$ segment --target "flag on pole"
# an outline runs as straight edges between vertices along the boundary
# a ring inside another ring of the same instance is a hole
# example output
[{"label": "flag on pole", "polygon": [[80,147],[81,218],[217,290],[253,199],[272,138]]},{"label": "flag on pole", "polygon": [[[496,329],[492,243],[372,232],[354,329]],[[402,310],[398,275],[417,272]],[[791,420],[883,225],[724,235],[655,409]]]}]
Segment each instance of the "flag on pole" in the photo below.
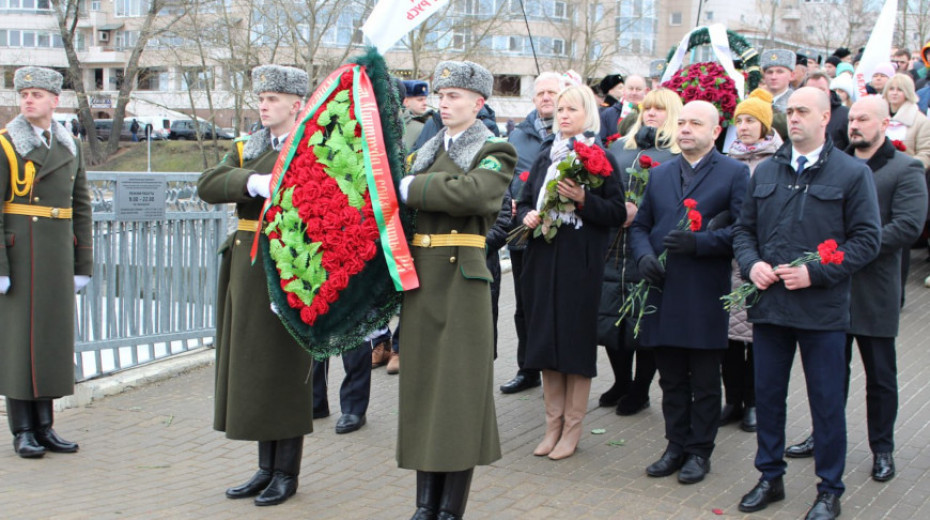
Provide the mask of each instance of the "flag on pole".
[{"label": "flag on pole", "polygon": [[860,61],[854,75],[856,98],[867,95],[866,87],[877,65],[884,62],[890,62],[890,57],[897,11],[897,0],[886,0],[867,43]]},{"label": "flag on pole", "polygon": [[374,8],[361,29],[380,53],[384,54],[407,34],[446,5],[449,0],[380,0]]}]

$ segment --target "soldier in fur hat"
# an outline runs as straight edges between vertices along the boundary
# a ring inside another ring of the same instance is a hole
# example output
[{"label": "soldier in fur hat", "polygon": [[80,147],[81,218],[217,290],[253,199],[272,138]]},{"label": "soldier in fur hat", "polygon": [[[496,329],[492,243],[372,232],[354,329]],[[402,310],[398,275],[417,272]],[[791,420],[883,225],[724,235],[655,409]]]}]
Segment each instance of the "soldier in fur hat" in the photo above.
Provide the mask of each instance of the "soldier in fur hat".
[{"label": "soldier in fur hat", "polygon": [[438,63],[432,84],[439,95],[439,110],[444,128],[410,158],[412,175],[404,178],[399,185],[401,200],[418,211],[412,253],[421,287],[405,293],[401,318],[401,350],[404,354],[404,367],[400,375],[400,398],[397,458],[400,467],[417,471],[416,519],[460,519],[464,513],[474,466],[490,464],[501,457],[492,386],[494,347],[490,286],[492,278],[485,261],[485,237],[498,214],[504,194],[512,178],[517,155],[512,145],[494,136],[476,117],[492,91],[493,79],[488,70],[472,62],[450,61]]},{"label": "soldier in fur hat", "polygon": [[233,143],[233,148],[218,165],[203,172],[198,182],[199,195],[204,201],[215,204],[235,203],[238,220],[237,230],[223,244],[217,297],[216,384],[214,429],[225,432],[228,439],[258,441],[258,471],[244,484],[226,490],[226,496],[233,499],[257,496],[254,504],[262,506],[282,503],[297,491],[304,435],[312,432],[312,387],[309,382],[311,358],[286,330],[271,308],[262,257],[251,263],[250,246],[259,227],[258,219],[265,200],[270,196],[271,171],[279,153],[294,125],[308,90],[308,74],[299,69],[274,65],[256,67],[252,73],[253,92],[258,98],[262,129]]},{"label": "soldier in fur hat", "polygon": [[14,76],[14,86],[19,96],[20,114],[0,132],[0,193],[4,200],[0,217],[0,326],[3,336],[0,346],[0,394],[6,395],[6,407],[16,453],[23,458],[41,458],[46,452],[71,453],[78,451],[78,444],[64,440],[53,430],[53,399],[72,394],[74,387],[74,294],[89,282],[93,267],[92,246],[92,212],[80,146],[69,132],[51,117],[59,101],[63,76],[54,70],[31,66],[18,69]]}]

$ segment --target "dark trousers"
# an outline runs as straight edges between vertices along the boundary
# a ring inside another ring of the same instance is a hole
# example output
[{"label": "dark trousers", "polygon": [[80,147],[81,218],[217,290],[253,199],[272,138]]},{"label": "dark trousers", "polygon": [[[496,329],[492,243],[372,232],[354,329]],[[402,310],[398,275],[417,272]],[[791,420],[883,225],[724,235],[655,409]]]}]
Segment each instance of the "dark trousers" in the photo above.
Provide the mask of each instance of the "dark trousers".
[{"label": "dark trousers", "polygon": [[898,407],[898,399],[895,338],[846,335],[846,388],[845,395],[848,399],[853,338],[857,342],[866,377],[866,397],[869,444],[873,453],[889,453],[894,451],[894,429]]},{"label": "dark trousers", "polygon": [[663,392],[662,406],[669,451],[678,454],[684,453],[709,458],[713,450],[721,411],[720,358],[722,350],[692,349],[676,347],[657,347],[655,351],[655,361],[660,376],[659,383]]},{"label": "dark trousers", "polygon": [[814,331],[772,325],[754,324],[753,332],[754,340],[755,382],[757,417],[757,450],[755,465],[767,481],[785,474],[786,464],[784,460],[786,411],[786,404],[790,374],[796,348],[800,348],[813,424],[815,471],[822,481],[817,485],[818,491],[842,495],[845,488],[841,478],[844,470],[847,443],[844,398],[845,354],[845,331]]},{"label": "dark trousers", "polygon": [[523,259],[524,251],[511,249],[510,252],[511,258],[512,274],[515,292],[515,306],[514,321],[518,341],[517,352],[517,361],[519,372],[526,376],[539,378],[539,370],[530,370],[524,369],[526,353],[526,342],[527,334],[524,310],[524,306],[522,300],[522,288],[521,281],[523,266]]},{"label": "dark trousers", "polygon": [[729,340],[728,348],[723,357],[722,370],[722,378],[724,386],[726,404],[747,408],[755,406],[754,377],[753,350],[752,342]]},{"label": "dark trousers", "polygon": [[[343,414],[349,414],[362,415],[366,413],[370,398],[371,378],[371,342],[366,341],[356,349],[343,353],[342,358],[345,374],[340,390],[340,409]],[[327,384],[329,363],[328,359],[321,362],[314,361],[312,371],[313,397],[313,410],[328,410]]]}]

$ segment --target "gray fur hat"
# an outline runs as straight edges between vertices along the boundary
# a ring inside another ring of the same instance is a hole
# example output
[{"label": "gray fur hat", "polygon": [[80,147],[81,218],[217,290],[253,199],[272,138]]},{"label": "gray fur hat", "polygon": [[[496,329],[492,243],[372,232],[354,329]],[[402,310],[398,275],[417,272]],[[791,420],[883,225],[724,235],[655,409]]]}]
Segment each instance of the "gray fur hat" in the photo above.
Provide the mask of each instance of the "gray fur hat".
[{"label": "gray fur hat", "polygon": [[14,87],[17,92],[27,88],[37,88],[45,90],[57,95],[61,93],[63,78],[62,74],[58,72],[48,68],[33,66],[28,66],[17,69],[14,75]]},{"label": "gray fur hat", "polygon": [[461,88],[476,92],[486,99],[491,96],[493,88],[493,76],[487,69],[475,63],[468,61],[443,61],[438,64],[433,75],[433,89],[435,93],[444,88]]},{"label": "gray fur hat", "polygon": [[772,49],[762,52],[760,58],[760,66],[763,71],[769,67],[778,66],[784,67],[790,70],[794,70],[796,63],[796,56],[794,52],[786,49]]},{"label": "gray fur hat", "polygon": [[252,79],[253,93],[257,95],[263,92],[273,92],[297,95],[302,98],[308,94],[309,88],[309,78],[306,72],[298,68],[276,65],[263,65],[252,70]]},{"label": "gray fur hat", "polygon": [[650,62],[649,69],[649,78],[661,78],[665,71],[667,65],[666,60],[662,59],[658,59]]}]

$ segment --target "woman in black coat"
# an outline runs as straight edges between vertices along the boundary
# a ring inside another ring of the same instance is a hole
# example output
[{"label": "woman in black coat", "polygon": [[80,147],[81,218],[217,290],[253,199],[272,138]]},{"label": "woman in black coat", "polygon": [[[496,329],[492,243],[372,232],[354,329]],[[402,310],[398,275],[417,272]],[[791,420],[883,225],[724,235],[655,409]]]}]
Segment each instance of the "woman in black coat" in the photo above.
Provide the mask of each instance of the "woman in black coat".
[{"label": "woman in black coat", "polygon": [[[527,327],[526,369],[542,370],[547,426],[544,439],[534,451],[535,455],[557,460],[573,455],[581,434],[581,424],[586,411],[592,376],[596,376],[597,315],[609,229],[624,224],[626,213],[616,162],[607,156],[613,171],[598,188],[588,189],[568,179],[558,182],[558,194],[576,202],[577,210],[561,215],[563,222],[551,242],[542,237],[530,238],[524,255],[523,274],[523,296]],[[559,174],[555,166],[567,156],[576,141],[594,145],[599,125],[597,106],[593,93],[587,86],[571,86],[561,92],[557,101],[557,132],[544,142],[518,202],[517,220],[533,230],[541,224],[540,211],[547,181]]]}]

